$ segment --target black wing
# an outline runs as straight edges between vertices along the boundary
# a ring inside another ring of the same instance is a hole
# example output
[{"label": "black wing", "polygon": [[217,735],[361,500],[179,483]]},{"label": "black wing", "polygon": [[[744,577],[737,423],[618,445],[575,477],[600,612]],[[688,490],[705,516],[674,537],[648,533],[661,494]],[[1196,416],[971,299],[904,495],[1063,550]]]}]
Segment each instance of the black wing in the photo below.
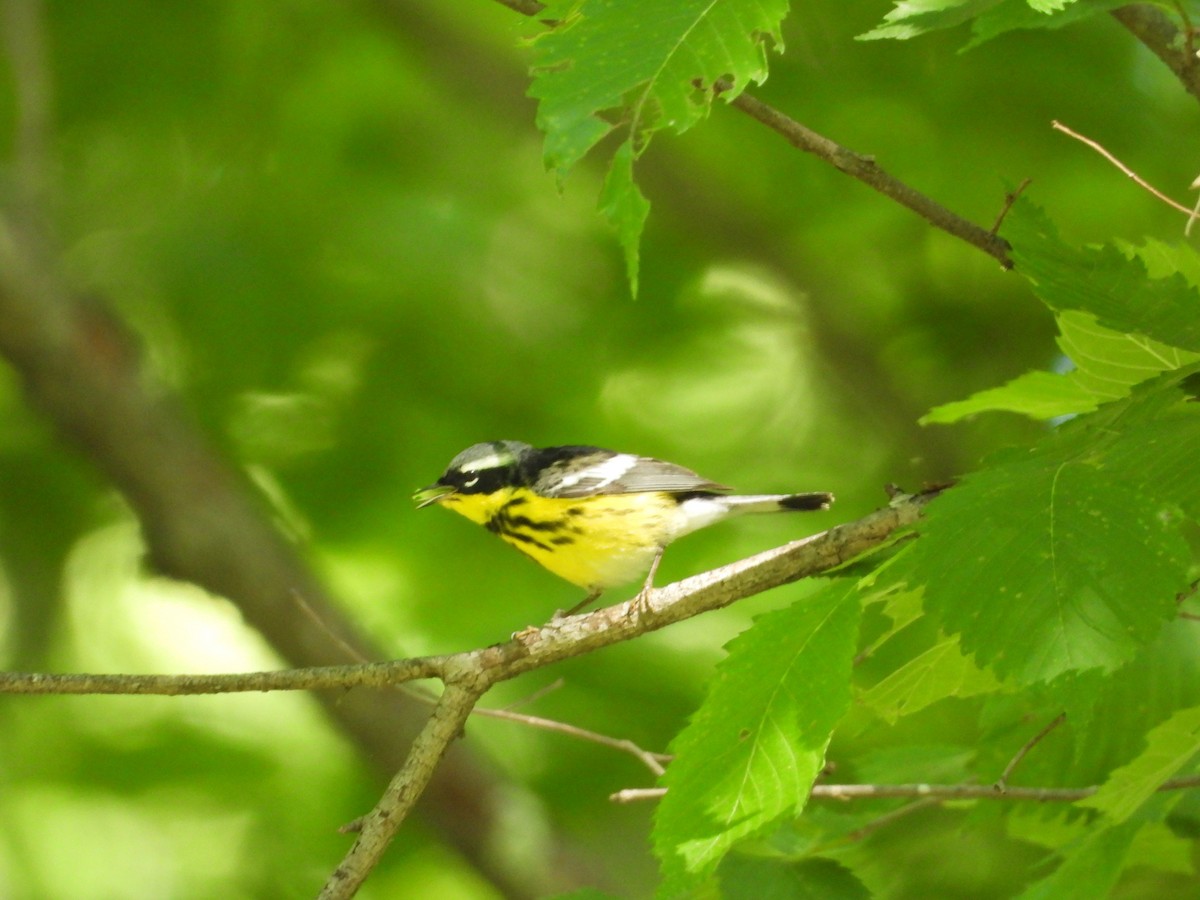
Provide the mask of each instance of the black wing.
[{"label": "black wing", "polygon": [[730,488],[704,478],[684,467],[657,459],[590,447],[556,447],[533,451],[530,471],[533,489],[544,497],[577,498],[597,495],[660,491],[679,493],[694,491],[726,491]]}]

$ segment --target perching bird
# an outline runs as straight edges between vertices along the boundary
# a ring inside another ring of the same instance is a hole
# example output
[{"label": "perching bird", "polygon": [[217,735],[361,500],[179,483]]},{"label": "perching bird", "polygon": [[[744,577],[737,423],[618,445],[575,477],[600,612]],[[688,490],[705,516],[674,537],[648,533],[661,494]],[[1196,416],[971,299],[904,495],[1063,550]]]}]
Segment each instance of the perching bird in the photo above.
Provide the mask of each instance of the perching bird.
[{"label": "perching bird", "polygon": [[647,574],[643,591],[649,590],[664,548],[678,537],[741,513],[827,509],[834,495],[824,492],[777,495],[730,495],[727,487],[704,478],[686,468],[662,460],[587,446],[563,446],[538,449],[518,441],[494,441],[473,445],[456,456],[436,483],[414,493],[418,508],[438,503],[487,528],[553,573],[589,591],[586,599],[569,612],[581,610],[608,588],[631,582]]}]

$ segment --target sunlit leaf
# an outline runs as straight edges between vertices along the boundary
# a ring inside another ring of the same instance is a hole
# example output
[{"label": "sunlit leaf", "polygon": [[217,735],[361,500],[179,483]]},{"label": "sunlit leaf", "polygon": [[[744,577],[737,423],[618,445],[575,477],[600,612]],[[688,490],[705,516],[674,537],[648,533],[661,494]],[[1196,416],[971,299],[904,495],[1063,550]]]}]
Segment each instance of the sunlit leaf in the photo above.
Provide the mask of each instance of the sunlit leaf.
[{"label": "sunlit leaf", "polygon": [[893,723],[902,716],[912,714],[942,699],[949,697],[965,697],[997,689],[999,682],[988,671],[980,669],[972,660],[960,651],[958,636],[943,637],[933,646],[909,660],[859,697],[861,702],[886,721]]},{"label": "sunlit leaf", "polygon": [[729,656],[720,667],[703,704],[671,746],[675,757],[663,779],[669,790],[656,815],[655,843],[665,876],[664,894],[672,895],[710,875],[733,844],[758,832],[782,816],[797,813],[804,805],[814,779],[820,771],[832,729],[850,703],[849,678],[860,609],[857,585],[849,580],[829,583],[823,590],[784,609],[761,616],[750,629],[728,644]]},{"label": "sunlit leaf", "polygon": [[1048,419],[1070,414],[1090,411],[1098,405],[1098,399],[1069,375],[1063,375],[1040,371],[1032,371],[1017,377],[1003,386],[980,391],[963,400],[955,401],[935,407],[921,418],[921,424],[937,424],[954,422],[982,412],[1002,411],[1020,413],[1036,419]]},{"label": "sunlit leaf", "polygon": [[1174,614],[1176,594],[1185,587],[1190,553],[1175,528],[1175,511],[1181,502],[1193,503],[1200,490],[1198,468],[1186,461],[1200,444],[1200,418],[1192,404],[1183,404],[1170,379],[1160,379],[1130,400],[1107,407],[1047,438],[1035,452],[1007,458],[969,476],[934,502],[919,529],[922,537],[897,567],[910,569],[910,584],[925,584],[926,608],[937,613],[948,630],[961,636],[962,648],[1001,675],[1023,684],[1048,680],[1066,672],[1116,668],[1156,634],[1164,621]]},{"label": "sunlit leaf", "polygon": [[883,24],[860,36],[859,40],[894,39],[907,39],[929,32],[953,27],[970,20],[1004,0],[897,0],[893,9],[884,16]]},{"label": "sunlit leaf", "polygon": [[762,83],[768,75],[767,50],[782,47],[780,25],[788,9],[787,0],[657,0],[560,0],[545,9],[540,17],[557,24],[535,39],[534,81],[529,94],[538,99],[537,125],[545,134],[545,161],[562,177],[616,126],[629,132],[614,159],[599,205],[618,231],[635,291],[637,278],[637,246],[649,206],[634,183],[632,166],[655,132],[666,128],[681,134],[707,115],[715,94],[731,101],[751,83]]}]

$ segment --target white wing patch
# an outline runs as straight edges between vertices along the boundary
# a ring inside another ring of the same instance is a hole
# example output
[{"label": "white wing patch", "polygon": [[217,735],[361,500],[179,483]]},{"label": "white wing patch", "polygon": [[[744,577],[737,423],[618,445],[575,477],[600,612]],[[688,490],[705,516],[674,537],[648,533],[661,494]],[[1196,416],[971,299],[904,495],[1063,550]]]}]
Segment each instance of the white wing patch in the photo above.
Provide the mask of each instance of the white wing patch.
[{"label": "white wing patch", "polygon": [[604,488],[618,480],[638,464],[639,458],[633,454],[619,453],[597,464],[576,472],[563,475],[556,486],[556,491],[571,488],[583,481],[587,481],[589,489],[601,493]]}]

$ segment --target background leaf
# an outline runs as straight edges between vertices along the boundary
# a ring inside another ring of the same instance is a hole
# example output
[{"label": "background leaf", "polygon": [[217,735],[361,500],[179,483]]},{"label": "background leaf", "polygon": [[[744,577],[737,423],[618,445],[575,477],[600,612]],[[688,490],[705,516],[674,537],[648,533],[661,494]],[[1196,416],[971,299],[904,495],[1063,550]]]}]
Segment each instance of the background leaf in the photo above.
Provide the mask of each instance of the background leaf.
[{"label": "background leaf", "polygon": [[1167,780],[1171,778],[1200,751],[1200,707],[1192,707],[1177,712],[1168,720],[1150,731],[1146,736],[1146,749],[1132,762],[1112,773],[1097,793],[1090,798],[1080,801],[1079,805],[1100,810],[1113,822],[1120,823],[1127,819]]},{"label": "background leaf", "polygon": [[808,859],[800,861],[732,854],[722,862],[720,870],[723,897],[729,900],[826,900],[866,900],[871,896],[869,891],[848,869],[829,859]]},{"label": "background leaf", "polygon": [[1128,823],[1114,828],[1094,830],[1062,851],[1062,862],[1053,873],[1032,885],[1020,895],[1022,900],[1084,900],[1107,895],[1116,883],[1131,843],[1140,827],[1138,823]]},{"label": "background leaf", "polygon": [[1105,328],[1138,334],[1183,350],[1200,352],[1200,295],[1178,272],[1150,281],[1145,265],[1139,259],[1126,257],[1113,247],[1075,249],[1063,242],[1047,216],[1026,200],[1019,200],[1006,220],[1004,234],[1012,243],[1016,269],[1029,280],[1037,296],[1053,310],[1079,310],[1093,315]]},{"label": "background leaf", "polygon": [[937,701],[949,697],[966,697],[995,690],[1000,684],[988,671],[979,669],[970,658],[961,653],[957,636],[942,638],[927,650],[913,657],[859,697],[862,703],[886,721],[893,723],[902,716],[917,712]]}]

